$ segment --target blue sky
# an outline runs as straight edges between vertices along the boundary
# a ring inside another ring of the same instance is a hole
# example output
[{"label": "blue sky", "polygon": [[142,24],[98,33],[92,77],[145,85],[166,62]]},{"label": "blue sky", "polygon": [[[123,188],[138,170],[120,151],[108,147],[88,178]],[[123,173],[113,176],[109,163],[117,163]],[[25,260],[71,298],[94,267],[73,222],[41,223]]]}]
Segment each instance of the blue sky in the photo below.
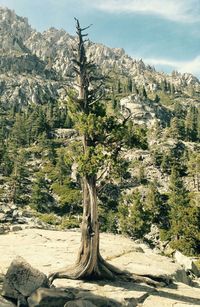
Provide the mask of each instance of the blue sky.
[{"label": "blue sky", "polygon": [[89,38],[94,41],[105,44],[111,47],[123,47],[128,54],[134,58],[142,58],[145,62],[155,66],[159,70],[170,72],[175,69],[181,72],[189,72],[200,77],[200,0],[33,0],[0,0],[0,6],[5,6],[16,11],[18,15],[28,17],[30,24],[39,31],[43,31],[51,27],[62,28],[71,34],[74,34],[74,16],[80,19],[81,25],[86,26],[92,23],[93,25],[89,30]]}]

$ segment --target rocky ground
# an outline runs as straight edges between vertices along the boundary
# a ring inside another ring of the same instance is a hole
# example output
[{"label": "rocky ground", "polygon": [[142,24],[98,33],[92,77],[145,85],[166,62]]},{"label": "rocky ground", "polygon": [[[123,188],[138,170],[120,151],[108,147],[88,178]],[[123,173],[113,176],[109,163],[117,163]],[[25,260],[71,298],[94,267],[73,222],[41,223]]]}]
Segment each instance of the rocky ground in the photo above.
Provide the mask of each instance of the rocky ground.
[{"label": "rocky ground", "polygon": [[[54,281],[55,287],[73,289],[76,293],[76,300],[82,301],[82,306],[90,306],[90,302],[94,306],[152,306],[156,307],[165,306],[174,306],[178,307],[185,306],[200,306],[200,283],[198,283],[198,279],[191,281],[183,268],[172,259],[157,254],[142,243],[137,243],[128,238],[122,236],[109,234],[101,234],[101,251],[103,256],[114,265],[129,272],[151,276],[158,280],[164,279],[169,280],[173,277],[174,283],[167,287],[157,288],[144,284],[135,284],[127,282],[89,282],[66,280],[63,279]],[[37,229],[23,229],[25,230],[15,231],[0,235],[0,273],[5,274],[12,260],[18,255],[22,257],[35,268],[47,274],[74,262],[79,245],[80,239],[80,232],[71,230],[65,232]],[[7,304],[0,299],[0,306],[13,306]]]}]

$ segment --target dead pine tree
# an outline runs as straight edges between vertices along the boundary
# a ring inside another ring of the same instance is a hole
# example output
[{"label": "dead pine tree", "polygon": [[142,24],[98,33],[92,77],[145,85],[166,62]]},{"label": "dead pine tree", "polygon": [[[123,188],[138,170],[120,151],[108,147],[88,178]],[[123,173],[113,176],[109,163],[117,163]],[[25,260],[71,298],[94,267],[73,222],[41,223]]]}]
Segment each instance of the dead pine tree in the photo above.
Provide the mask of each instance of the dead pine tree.
[{"label": "dead pine tree", "polygon": [[[148,278],[129,274],[121,271],[110,264],[103,259],[100,253],[99,240],[98,203],[97,201],[99,190],[102,189],[102,179],[104,183],[116,172],[122,172],[121,164],[122,160],[120,154],[123,149],[130,145],[130,140],[128,128],[128,123],[130,116],[130,112],[118,118],[116,116],[107,114],[104,97],[105,93],[104,88],[104,79],[100,74],[96,66],[91,62],[87,60],[85,46],[85,36],[84,31],[90,27],[81,28],[78,20],[76,19],[76,31],[78,38],[78,47],[74,50],[75,58],[73,60],[76,77],[75,90],[69,94],[68,108],[71,112],[71,116],[75,124],[75,128],[81,138],[81,150],[77,156],[76,161],[78,165],[78,171],[81,177],[82,184],[83,206],[83,214],[81,228],[81,244],[76,262],[73,266],[65,268],[57,272],[52,273],[49,277],[50,282],[57,278],[82,279],[113,279],[117,278],[145,282],[155,285],[157,283]],[[131,145],[142,146],[136,136],[132,133]]]}]

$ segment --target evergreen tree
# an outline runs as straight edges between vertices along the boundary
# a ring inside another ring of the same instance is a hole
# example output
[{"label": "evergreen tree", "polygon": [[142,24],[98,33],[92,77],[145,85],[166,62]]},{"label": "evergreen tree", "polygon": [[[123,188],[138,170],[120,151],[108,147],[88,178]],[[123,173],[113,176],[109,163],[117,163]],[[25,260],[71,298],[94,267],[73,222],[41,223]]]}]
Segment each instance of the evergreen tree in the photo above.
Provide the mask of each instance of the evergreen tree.
[{"label": "evergreen tree", "polygon": [[126,147],[127,133],[127,123],[130,117],[130,113],[127,109],[127,114],[119,118],[107,114],[103,98],[104,92],[101,85],[103,80],[100,76],[94,64],[87,61],[85,47],[83,39],[85,34],[81,33],[86,29],[81,29],[77,19],[78,46],[76,49],[76,56],[74,60],[74,70],[77,76],[78,93],[73,91],[69,94],[68,108],[75,124],[74,128],[78,131],[82,141],[79,147],[79,154],[74,156],[78,165],[78,171],[81,178],[82,187],[83,203],[82,233],[81,246],[76,264],[73,268],[55,273],[51,275],[51,281],[56,278],[107,278],[114,278],[117,271],[106,262],[100,254],[99,243],[99,229],[97,199],[98,193],[98,183],[106,176],[108,179],[112,171],[116,170],[121,163],[121,159],[120,155],[121,149]]},{"label": "evergreen tree", "polygon": [[165,94],[168,90],[168,85],[166,79],[165,79],[163,80],[162,80],[161,85],[161,89]]},{"label": "evergreen tree", "polygon": [[48,212],[48,205],[47,207],[48,199],[47,188],[46,183],[43,177],[40,176],[39,175],[33,185],[32,190],[30,201],[30,203],[31,207],[39,212],[43,212],[41,213]]},{"label": "evergreen tree", "polygon": [[13,169],[12,173],[10,177],[10,185],[11,187],[10,200],[16,203],[22,204],[26,204],[27,200],[25,196],[25,192],[27,191],[28,171],[25,165],[26,161],[26,156],[25,152],[21,151],[22,152],[18,152],[18,154],[15,158]]},{"label": "evergreen tree", "polygon": [[63,150],[61,150],[58,154],[56,165],[57,175],[58,180],[60,185],[62,185],[64,181],[65,178],[71,174],[71,165],[70,161],[66,159],[65,154]]},{"label": "evergreen tree", "polygon": [[198,111],[196,107],[195,106],[191,106],[188,110],[185,122],[186,136],[187,140],[192,141],[197,141],[198,135],[198,125],[199,125],[197,121],[198,119]]},{"label": "evergreen tree", "polygon": [[14,143],[18,146],[25,146],[27,143],[27,136],[26,125],[24,124],[25,120],[25,118],[23,114],[17,114],[15,120],[15,122],[12,129],[12,139]]},{"label": "evergreen tree", "polygon": [[184,122],[183,120],[176,118],[178,117],[174,117],[171,119],[169,131],[169,136],[175,139],[183,139],[185,135],[185,129]]},{"label": "evergreen tree", "polygon": [[163,219],[163,215],[164,207],[162,203],[161,196],[159,192],[155,183],[156,182],[149,183],[148,190],[145,201],[145,208],[149,211],[152,218],[152,223],[161,224],[161,219]]},{"label": "evergreen tree", "polygon": [[119,211],[119,227],[121,232],[127,234],[132,237],[135,238],[140,238],[146,233],[150,230],[151,220],[151,213],[146,209],[142,200],[142,196],[138,190],[134,191],[131,195],[126,196],[124,200],[118,209]]},{"label": "evergreen tree", "polygon": [[169,232],[171,237],[171,246],[177,249],[186,254],[190,255],[195,254],[200,252],[200,231],[199,233],[200,212],[199,207],[195,207],[191,205],[188,191],[185,189],[183,182],[178,173],[175,167],[173,167],[170,179],[170,187],[169,198],[168,202],[170,207],[169,220],[170,218],[170,228]]},{"label": "evergreen tree", "polygon": [[4,147],[3,147],[1,152],[1,156],[0,169],[3,175],[6,176],[10,176],[13,170],[13,161],[10,156],[8,152],[8,148]]},{"label": "evergreen tree", "polygon": [[145,98],[147,98],[147,93],[145,87],[143,87],[142,92],[142,96]]},{"label": "evergreen tree", "polygon": [[118,94],[122,93],[122,87],[120,79],[117,81],[117,92]]},{"label": "evergreen tree", "polygon": [[192,177],[193,181],[193,186],[195,190],[196,188],[199,193],[200,191],[200,153],[194,153],[190,155],[190,158],[188,162],[188,172],[191,177]]},{"label": "evergreen tree", "polygon": [[168,154],[164,152],[162,156],[162,158],[160,166],[161,170],[163,173],[170,174],[171,170],[171,163],[172,163],[171,159]]},{"label": "evergreen tree", "polygon": [[131,78],[128,78],[127,87],[127,91],[128,93],[132,93],[133,91],[133,83]]}]

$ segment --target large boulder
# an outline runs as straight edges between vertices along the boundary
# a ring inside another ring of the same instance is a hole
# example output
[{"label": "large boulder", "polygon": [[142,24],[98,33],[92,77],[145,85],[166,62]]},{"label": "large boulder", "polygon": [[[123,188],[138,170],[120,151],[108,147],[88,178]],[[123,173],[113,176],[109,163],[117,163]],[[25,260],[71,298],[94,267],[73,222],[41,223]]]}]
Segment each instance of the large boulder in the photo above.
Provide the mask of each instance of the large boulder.
[{"label": "large boulder", "polygon": [[11,298],[24,303],[25,305],[26,298],[31,295],[34,291],[40,287],[48,287],[48,280],[45,274],[34,268],[21,257],[18,256],[17,258],[13,260],[5,276],[3,284],[2,293],[3,297]]},{"label": "large boulder", "polygon": [[200,277],[200,272],[193,259],[182,254],[181,252],[177,251],[174,253],[174,257],[177,263],[178,263],[182,266],[183,266],[186,271],[191,272],[198,277]]},{"label": "large boulder", "polygon": [[32,294],[28,299],[28,301],[29,307],[62,307],[66,304],[65,303],[74,299],[74,295],[71,291],[58,289],[50,288],[52,289],[40,288],[33,292]]}]

